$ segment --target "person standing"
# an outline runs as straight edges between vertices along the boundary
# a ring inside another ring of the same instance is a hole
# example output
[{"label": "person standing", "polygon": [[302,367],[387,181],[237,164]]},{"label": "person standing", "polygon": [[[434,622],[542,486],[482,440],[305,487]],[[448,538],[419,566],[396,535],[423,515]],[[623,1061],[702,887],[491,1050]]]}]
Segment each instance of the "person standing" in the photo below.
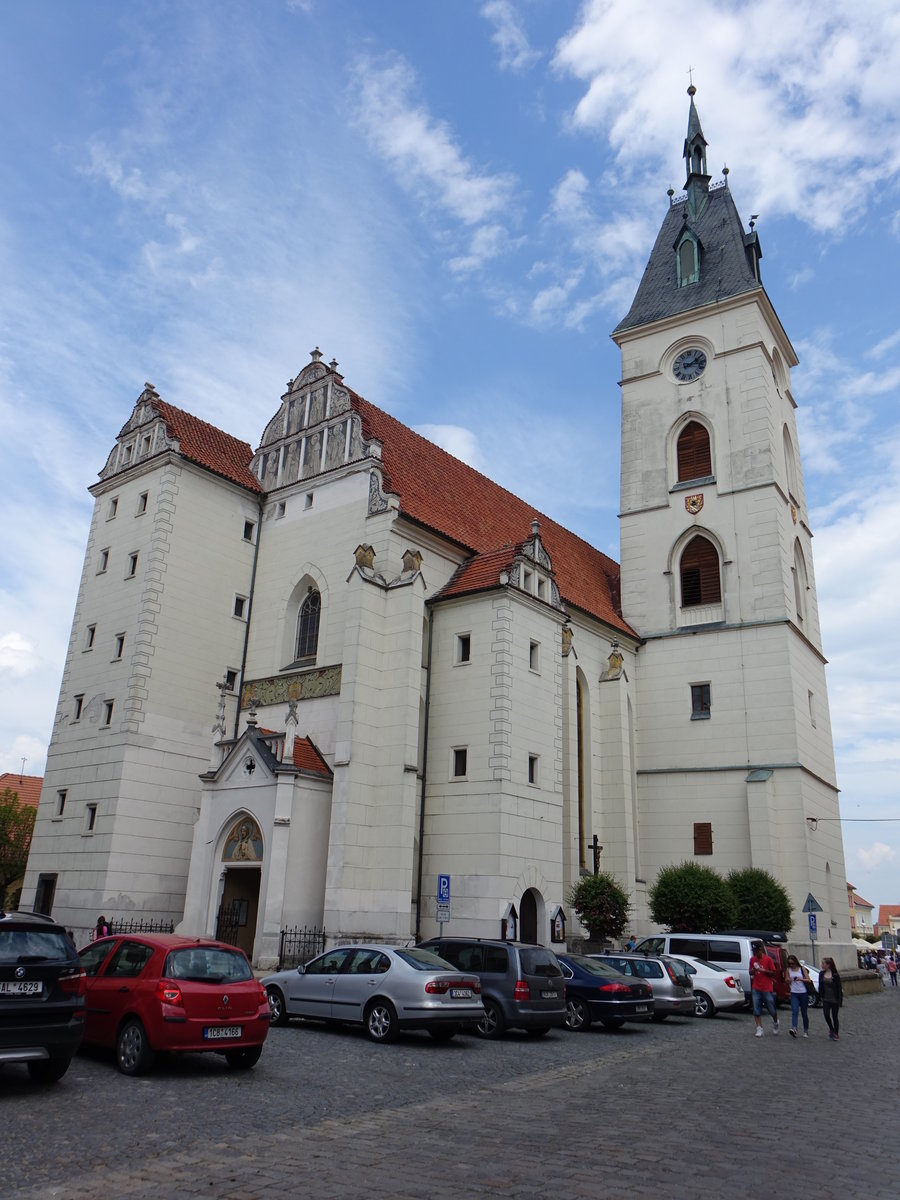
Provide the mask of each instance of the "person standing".
[{"label": "person standing", "polygon": [[765,951],[762,941],[752,942],[753,953],[749,966],[754,1019],[756,1026],[755,1037],[765,1036],[762,1026],[762,1011],[764,1006],[772,1018],[773,1024],[772,1034],[779,1034],[779,1026],[774,989],[776,970],[774,962]]},{"label": "person standing", "polygon": [[886,957],[880,957],[877,962],[877,969],[884,989],[886,990],[888,986],[888,969]]},{"label": "person standing", "polygon": [[897,978],[897,963],[893,953],[887,962],[887,967],[890,979],[891,987],[898,987]]},{"label": "person standing", "polygon": [[107,921],[104,915],[100,915],[97,920],[94,931],[92,941],[108,935],[110,931]]},{"label": "person standing", "polygon": [[811,982],[807,970],[795,955],[789,955],[785,975],[786,981],[790,987],[790,995],[792,1018],[790,1036],[794,1038],[798,1037],[798,1021],[801,1014],[803,1023],[803,1038],[808,1038],[809,1032],[808,1009],[809,996],[807,986]]},{"label": "person standing", "polygon": [[842,984],[840,975],[833,958],[824,957],[819,975],[818,991],[822,1002],[823,1014],[829,1029],[829,1038],[834,1041],[839,1040],[839,1011],[843,1001]]}]

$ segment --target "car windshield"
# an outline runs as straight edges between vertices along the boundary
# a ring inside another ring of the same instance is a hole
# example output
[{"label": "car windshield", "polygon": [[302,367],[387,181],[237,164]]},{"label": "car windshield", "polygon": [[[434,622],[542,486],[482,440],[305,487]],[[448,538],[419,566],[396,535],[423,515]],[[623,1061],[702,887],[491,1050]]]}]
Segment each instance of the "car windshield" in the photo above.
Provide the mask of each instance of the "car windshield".
[{"label": "car windshield", "polygon": [[247,959],[239,951],[230,951],[220,947],[204,947],[200,946],[175,950],[169,953],[162,974],[167,978],[219,984],[227,981],[232,982],[246,981],[254,978]]},{"label": "car windshield", "polygon": [[453,965],[433,952],[419,947],[411,947],[395,950],[397,957],[415,969],[423,971],[448,970],[456,970]]},{"label": "car windshield", "polygon": [[675,976],[684,979],[690,979],[690,972],[687,964],[677,959],[669,959],[668,964]]},{"label": "car windshield", "polygon": [[30,962],[65,961],[74,956],[69,940],[62,930],[24,930],[6,929],[0,931],[0,961],[20,963]]},{"label": "car windshield", "polygon": [[553,952],[542,948],[521,948],[520,953],[523,973],[534,976],[553,977],[560,977],[562,973],[558,960]]},{"label": "car windshield", "polygon": [[582,970],[589,974],[608,979],[617,979],[622,973],[611,966],[598,960],[582,956],[570,955],[569,961]]}]

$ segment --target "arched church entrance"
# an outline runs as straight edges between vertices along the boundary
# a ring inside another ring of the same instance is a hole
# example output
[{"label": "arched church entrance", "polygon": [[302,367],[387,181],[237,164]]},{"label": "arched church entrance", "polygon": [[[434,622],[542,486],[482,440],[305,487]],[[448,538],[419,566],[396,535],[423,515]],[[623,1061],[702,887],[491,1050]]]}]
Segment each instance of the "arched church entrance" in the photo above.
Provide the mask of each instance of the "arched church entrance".
[{"label": "arched church entrance", "polygon": [[258,915],[263,845],[259,827],[252,817],[245,815],[235,821],[225,838],[221,859],[225,866],[223,886],[217,916],[216,937],[220,940],[239,947],[252,959]]},{"label": "arched church entrance", "polygon": [[520,928],[519,937],[523,942],[538,943],[538,909],[537,896],[534,889],[527,889],[522,896],[520,906]]}]

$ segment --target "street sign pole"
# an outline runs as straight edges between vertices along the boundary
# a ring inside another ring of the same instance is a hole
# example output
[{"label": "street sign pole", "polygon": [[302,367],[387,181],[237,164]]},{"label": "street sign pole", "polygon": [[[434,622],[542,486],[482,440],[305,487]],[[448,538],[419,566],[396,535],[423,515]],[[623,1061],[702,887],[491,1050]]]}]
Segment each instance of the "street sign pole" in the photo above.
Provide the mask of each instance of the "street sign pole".
[{"label": "street sign pole", "polygon": [[817,965],[816,963],[815,944],[817,928],[817,920],[815,912],[810,911],[808,915],[809,930],[811,945],[813,965]]}]

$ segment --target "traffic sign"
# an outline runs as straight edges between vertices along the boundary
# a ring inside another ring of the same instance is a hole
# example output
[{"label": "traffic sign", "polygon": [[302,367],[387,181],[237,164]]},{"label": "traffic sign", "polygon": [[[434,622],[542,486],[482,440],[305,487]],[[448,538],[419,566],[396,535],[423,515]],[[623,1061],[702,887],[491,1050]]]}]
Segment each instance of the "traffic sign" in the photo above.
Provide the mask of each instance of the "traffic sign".
[{"label": "traffic sign", "polygon": [[448,905],[450,901],[450,880],[451,878],[449,874],[439,874],[438,879],[438,884],[437,897],[439,905]]},{"label": "traffic sign", "polygon": [[809,912],[808,917],[810,937],[814,940],[817,930],[817,920],[815,912]]},{"label": "traffic sign", "polygon": [[802,909],[803,913],[817,913],[823,911],[822,907],[813,896],[810,892]]},{"label": "traffic sign", "polygon": [[450,921],[450,904],[448,903],[444,904],[438,901],[437,908],[437,921],[442,924]]}]

